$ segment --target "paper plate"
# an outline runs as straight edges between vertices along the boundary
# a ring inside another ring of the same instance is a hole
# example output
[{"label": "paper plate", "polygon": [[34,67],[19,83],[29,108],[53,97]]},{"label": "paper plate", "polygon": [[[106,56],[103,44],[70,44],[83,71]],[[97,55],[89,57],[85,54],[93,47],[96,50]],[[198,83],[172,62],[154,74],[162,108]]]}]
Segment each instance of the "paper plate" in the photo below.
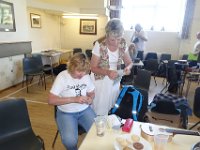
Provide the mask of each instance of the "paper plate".
[{"label": "paper plate", "polygon": [[[114,146],[115,150],[123,150],[124,147],[119,144],[119,142],[117,142],[117,138],[124,139],[124,140],[128,140],[129,142],[128,143],[130,144],[126,145],[131,148],[133,149],[131,150],[135,150],[133,146],[133,142],[134,143],[131,138],[131,136],[134,134],[126,134],[117,136],[116,137],[114,142]],[[144,148],[142,149],[147,150],[152,150],[152,147],[150,143],[144,139],[145,138],[140,137],[140,141],[139,142],[143,144]],[[129,143],[130,142],[132,143]]]}]

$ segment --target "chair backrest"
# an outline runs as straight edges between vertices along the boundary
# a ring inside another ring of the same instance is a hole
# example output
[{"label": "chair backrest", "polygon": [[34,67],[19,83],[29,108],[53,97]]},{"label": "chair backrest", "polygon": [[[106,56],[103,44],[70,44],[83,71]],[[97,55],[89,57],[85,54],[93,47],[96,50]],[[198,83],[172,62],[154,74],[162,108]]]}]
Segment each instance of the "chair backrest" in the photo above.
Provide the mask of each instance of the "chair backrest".
[{"label": "chair backrest", "polygon": [[175,67],[168,67],[167,70],[167,80],[170,84],[171,82],[176,83],[178,81],[178,77],[177,72]]},{"label": "chair backrest", "polygon": [[196,116],[200,118],[200,87],[197,87],[195,91],[194,100],[193,108],[193,112]]},{"label": "chair backrest", "polygon": [[42,55],[38,53],[33,53],[32,56],[33,57],[37,59],[38,65],[43,66],[42,59]]},{"label": "chair backrest", "polygon": [[82,49],[80,48],[73,48],[73,56],[75,53],[82,52]]},{"label": "chair backrest", "polygon": [[30,130],[31,126],[31,125],[28,112],[26,103],[24,99],[7,99],[9,100],[4,100],[0,102],[0,134],[0,140],[8,138],[11,136],[15,135],[13,134],[18,134],[19,132],[23,132],[26,130]]},{"label": "chair backrest", "polygon": [[134,80],[134,86],[137,88],[143,89],[148,91],[150,86],[151,76],[151,72],[144,69],[138,69],[136,77]]},{"label": "chair backrest", "polygon": [[174,68],[175,66],[175,62],[176,64],[177,60],[168,60],[167,67]]},{"label": "chair backrest", "polygon": [[187,60],[188,58],[188,54],[183,54],[182,59],[183,60]]},{"label": "chair backrest", "polygon": [[144,63],[144,67],[147,71],[148,70],[152,72],[156,72],[158,70],[159,64],[157,59],[148,59],[150,60],[146,60]]},{"label": "chair backrest", "polygon": [[23,68],[24,74],[35,73],[37,73],[43,71],[43,64],[42,66],[41,62],[38,62],[38,58],[34,57],[26,57],[24,58],[23,59]]},{"label": "chair backrest", "polygon": [[144,51],[138,51],[137,56],[136,58],[140,58],[140,60],[143,60],[144,58]]},{"label": "chair backrest", "polygon": [[89,60],[91,60],[92,54],[92,50],[90,49],[86,49],[85,54],[86,52],[86,56],[87,56]]},{"label": "chair backrest", "polygon": [[171,60],[171,54],[167,54],[163,53],[162,55],[161,53],[160,61],[167,60]]},{"label": "chair backrest", "polygon": [[155,52],[148,52],[146,55],[145,60],[154,59],[158,59],[157,53]]}]

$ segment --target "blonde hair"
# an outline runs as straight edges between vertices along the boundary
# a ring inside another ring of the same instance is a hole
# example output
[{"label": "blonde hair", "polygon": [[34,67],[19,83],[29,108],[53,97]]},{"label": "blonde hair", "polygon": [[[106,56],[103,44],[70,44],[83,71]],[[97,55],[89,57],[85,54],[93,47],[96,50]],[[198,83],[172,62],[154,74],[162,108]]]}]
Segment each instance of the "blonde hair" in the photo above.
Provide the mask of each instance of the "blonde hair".
[{"label": "blonde hair", "polygon": [[128,50],[131,51],[129,50],[136,51],[136,47],[134,43],[131,43],[129,46]]},{"label": "blonde hair", "polygon": [[86,54],[81,53],[77,53],[73,55],[73,56],[68,63],[67,68],[68,72],[71,74],[72,74],[76,71],[80,71],[83,72],[81,71],[88,73],[89,73],[90,69],[90,65],[89,61],[85,55]]},{"label": "blonde hair", "polygon": [[134,43],[131,43],[128,48],[129,54],[132,59],[135,58],[138,52],[136,49],[136,47]]}]

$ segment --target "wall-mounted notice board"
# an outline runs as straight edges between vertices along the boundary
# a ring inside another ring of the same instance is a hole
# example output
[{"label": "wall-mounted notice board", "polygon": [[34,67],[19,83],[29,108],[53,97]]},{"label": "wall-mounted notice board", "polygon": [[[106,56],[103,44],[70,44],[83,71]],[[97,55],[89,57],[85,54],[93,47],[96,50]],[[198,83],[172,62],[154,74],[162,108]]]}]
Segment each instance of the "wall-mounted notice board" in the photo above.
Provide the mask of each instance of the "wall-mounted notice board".
[{"label": "wall-mounted notice board", "polygon": [[24,55],[29,54],[33,51],[32,50],[31,41],[23,41],[21,42],[10,42],[0,43],[0,58],[12,56],[26,54]]}]

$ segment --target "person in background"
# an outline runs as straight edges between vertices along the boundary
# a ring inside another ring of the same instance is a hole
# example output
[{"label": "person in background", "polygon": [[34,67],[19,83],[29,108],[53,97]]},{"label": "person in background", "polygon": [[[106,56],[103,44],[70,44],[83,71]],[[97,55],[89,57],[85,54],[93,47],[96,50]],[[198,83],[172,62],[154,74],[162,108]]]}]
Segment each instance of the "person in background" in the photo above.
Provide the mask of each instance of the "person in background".
[{"label": "person in background", "polygon": [[[124,29],[122,23],[119,19],[115,18],[109,20],[105,28],[106,36],[106,38],[100,43],[96,40],[92,53],[93,53],[91,61],[91,71],[92,71],[91,75],[95,85],[95,98],[94,98],[92,106],[97,115],[107,115],[110,109],[112,108],[116,101],[120,91],[120,82],[119,78],[123,76],[121,75],[126,75],[130,74],[133,63],[132,62],[130,56],[128,52],[126,41],[122,38],[124,31]],[[125,63],[125,67],[122,71],[121,66],[124,62]]]},{"label": "person in background", "polygon": [[197,72],[199,71],[200,61],[200,32],[197,32],[196,36],[197,40],[193,48],[192,52],[189,52],[187,60],[189,65],[188,69],[187,67],[186,70],[188,72]]},{"label": "person in background", "polygon": [[137,51],[134,43],[131,43],[128,48],[129,54],[133,62],[134,62],[134,60],[137,56]]},{"label": "person in background", "polygon": [[92,102],[95,95],[94,90],[95,88],[90,76],[89,75],[90,66],[89,62],[86,57],[83,53],[76,53],[70,60],[68,64],[68,70],[63,71],[59,73],[54,82],[49,94],[48,101],[49,104],[57,106],[56,122],[61,136],[62,142],[67,150],[77,150],[78,136],[78,125],[82,126],[85,131],[89,131],[90,128],[93,123],[95,117],[95,113],[90,106]]},{"label": "person in background", "polygon": [[142,26],[140,24],[136,24],[135,26],[135,30],[132,36],[131,41],[131,42],[135,44],[137,52],[138,51],[144,51],[145,49],[145,42],[148,41],[147,35],[146,34],[143,30]]},{"label": "person in background", "polygon": [[193,50],[193,54],[198,55],[198,57],[197,62],[200,63],[200,32],[197,32],[196,36],[197,40],[197,41],[194,46]]}]

